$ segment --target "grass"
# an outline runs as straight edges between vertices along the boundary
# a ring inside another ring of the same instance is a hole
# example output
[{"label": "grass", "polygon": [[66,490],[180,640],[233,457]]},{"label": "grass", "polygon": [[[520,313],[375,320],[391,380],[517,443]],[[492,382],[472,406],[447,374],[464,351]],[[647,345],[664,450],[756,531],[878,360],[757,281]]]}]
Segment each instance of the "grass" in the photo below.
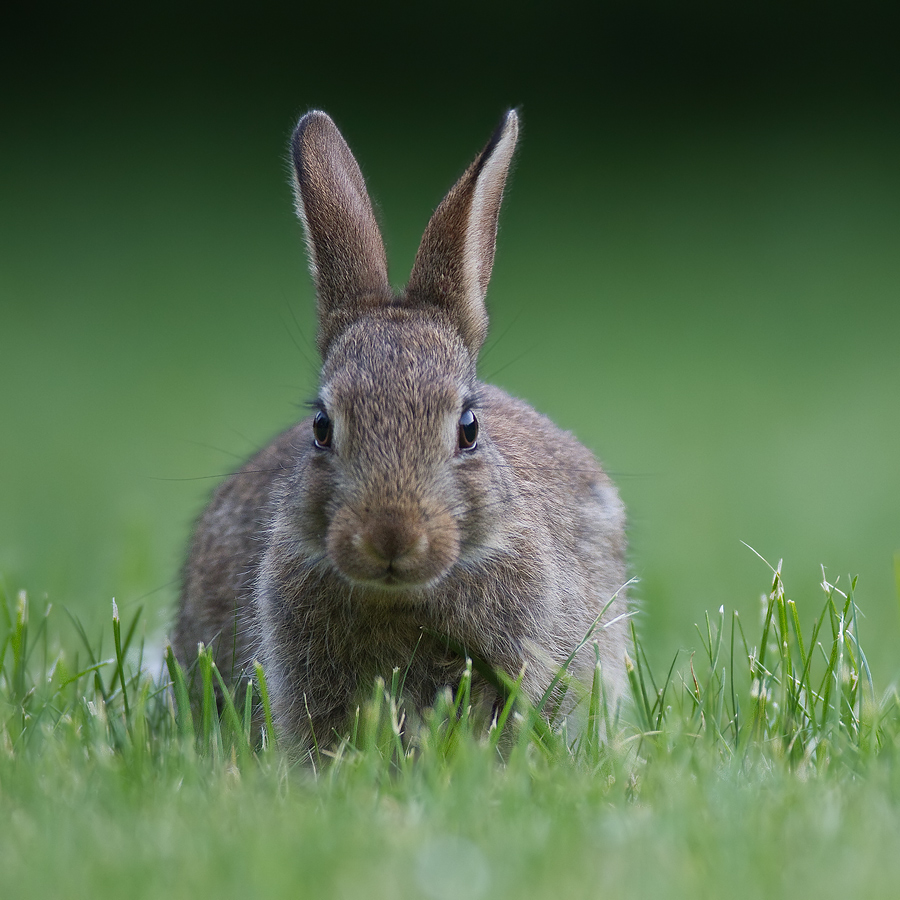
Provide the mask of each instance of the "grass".
[{"label": "grass", "polygon": [[258,747],[252,739],[251,708],[260,699],[239,691],[217,716],[210,701],[219,674],[207,656],[202,672],[208,701],[192,716],[180,671],[170,657],[164,678],[147,672],[139,635],[140,612],[125,624],[113,609],[112,637],[92,639],[76,622],[79,647],[60,649],[54,636],[60,613],[34,610],[24,594],[0,602],[0,878],[4,896],[214,896],[521,897],[563,892],[572,896],[887,896],[900,873],[893,846],[900,822],[900,703],[895,689],[876,695],[861,642],[854,586],[822,583],[821,614],[812,622],[802,622],[775,568],[759,625],[751,628],[721,608],[698,626],[698,650],[653,673],[637,633],[629,673],[633,701],[621,715],[607,708],[596,678],[579,729],[543,720],[510,685],[508,703],[490,728],[470,717],[466,680],[455,695],[445,694],[408,740],[401,739],[402,710],[395,685],[377,685],[336,755],[297,766],[277,747],[269,720]]},{"label": "grass", "polygon": [[[534,64],[533,48],[549,46],[545,11],[513,16],[497,41],[469,28],[493,64],[506,52],[512,67],[470,66],[472,92],[432,64],[409,79],[409,40],[398,55],[365,34],[380,60],[359,79],[345,40],[345,60],[290,51],[295,34],[279,17],[269,23],[156,16],[114,36],[118,15],[97,24],[41,9],[40,42],[19,41],[28,58],[5,57],[23,89],[8,91],[0,180],[0,456],[7,474],[0,492],[0,569],[11,588],[0,615],[0,897],[107,895],[540,896],[894,896],[899,882],[896,699],[872,691],[855,637],[860,636],[880,686],[896,676],[900,492],[897,339],[900,328],[900,135],[881,56],[861,40],[869,65],[837,67],[829,48],[851,46],[827,12],[802,30],[761,10],[744,24],[771,34],[785,55],[732,53],[745,89],[715,75],[730,29],[698,56],[642,11],[651,40],[608,22],[630,64],[609,79],[576,52],[558,68]],[[378,692],[337,764],[302,770],[239,742],[245,695],[225,718],[177,716],[170,696],[139,671],[141,637],[166,627],[189,526],[216,480],[295,418],[294,404],[315,389],[314,302],[283,168],[291,121],[311,105],[329,109],[348,136],[381,211],[395,280],[408,273],[428,213],[509,103],[521,103],[526,130],[504,210],[489,300],[493,333],[481,374],[531,403],[596,451],[621,489],[645,610],[633,655],[636,701],[607,744],[593,728],[577,746],[525,730],[505,760],[462,721],[423,735],[415,759],[393,752],[390,697]],[[770,557],[783,553],[794,606],[776,601],[766,632],[753,595],[769,588],[738,536]],[[862,572],[859,590],[816,588],[818,564]],[[106,609],[119,597],[118,652]],[[393,82],[385,94],[369,77],[377,68]],[[809,35],[798,54],[790,30]]]},{"label": "grass", "polygon": [[[900,293],[900,131],[889,117],[858,118],[844,103],[828,123],[797,108],[789,117],[668,121],[641,113],[560,120],[525,106],[522,151],[506,201],[489,297],[491,336],[480,362],[481,376],[531,404],[596,452],[619,489],[628,512],[630,553],[648,609],[641,637],[656,665],[694,640],[693,625],[723,602],[754,622],[757,562],[738,542],[741,537],[772,559],[782,554],[800,613],[814,615],[818,566],[860,573],[870,659],[886,678],[894,678],[898,627],[891,562],[900,534],[899,367]],[[66,604],[94,634],[115,595],[126,618],[143,602],[145,621],[163,630],[192,523],[219,479],[299,417],[296,405],[316,391],[315,302],[282,163],[293,116],[305,107],[291,86],[289,103],[231,121],[224,141],[221,116],[192,108],[188,130],[162,108],[152,129],[141,105],[82,101],[104,118],[71,120],[79,138],[67,147],[69,178],[47,179],[58,162],[59,119],[34,106],[28,119],[11,122],[0,179],[0,381],[16,388],[0,392],[0,456],[6,472],[0,505],[0,569],[11,588]],[[393,279],[405,280],[430,210],[494,125],[496,108],[452,114],[427,104],[428,136],[416,117],[371,123],[335,103],[383,215]]]}]

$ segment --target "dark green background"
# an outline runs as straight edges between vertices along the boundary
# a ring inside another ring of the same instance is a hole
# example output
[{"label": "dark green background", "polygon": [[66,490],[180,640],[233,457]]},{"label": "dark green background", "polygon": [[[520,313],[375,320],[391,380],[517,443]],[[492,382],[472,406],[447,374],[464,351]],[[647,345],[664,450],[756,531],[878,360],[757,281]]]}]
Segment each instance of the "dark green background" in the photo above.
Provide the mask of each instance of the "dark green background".
[{"label": "dark green background", "polygon": [[534,403],[596,450],[618,482],[629,509],[640,628],[659,658],[694,644],[693,625],[708,610],[738,608],[753,627],[769,573],[741,541],[784,566],[789,590],[810,618],[817,612],[821,563],[831,578],[859,572],[863,624],[882,685],[897,672],[898,620],[892,556],[900,547],[900,74],[897,21],[885,5],[664,3],[575,6],[458,3],[351,6],[193,4],[188,14],[172,3],[132,8],[41,4],[3,28],[0,168],[0,567],[8,592],[23,588],[99,623],[114,595],[124,610],[147,605],[152,634],[164,632],[190,522],[219,475],[292,420],[315,387],[312,296],[287,184],[286,142],[298,114],[315,105],[331,112],[359,158],[382,219],[395,282],[404,280],[429,213],[511,104],[522,108],[523,138],[507,197],[489,302],[493,327],[481,374]]}]

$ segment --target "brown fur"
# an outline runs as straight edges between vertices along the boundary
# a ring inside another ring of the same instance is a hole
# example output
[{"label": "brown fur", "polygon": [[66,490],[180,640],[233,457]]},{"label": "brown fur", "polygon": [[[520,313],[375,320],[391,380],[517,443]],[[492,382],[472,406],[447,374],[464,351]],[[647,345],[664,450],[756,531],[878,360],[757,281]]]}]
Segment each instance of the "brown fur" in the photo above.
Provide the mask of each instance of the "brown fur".
[{"label": "brown fur", "polygon": [[[524,690],[536,701],[611,599],[601,627],[595,633],[611,698],[616,699],[624,686],[624,511],[613,485],[585,448],[527,405],[476,379],[475,362],[488,325],[484,300],[493,260],[499,206],[517,131],[516,113],[508,112],[495,136],[438,207],[424,234],[407,290],[396,296],[389,287],[383,246],[358,166],[332,121],[313,111],[300,120],[292,141],[298,211],[304,222],[317,291],[323,365],[318,402],[333,424],[330,447],[316,446],[311,417],[283,433],[220,486],[197,525],[186,568],[173,648],[183,664],[191,665],[199,642],[214,646],[218,668],[236,680],[259,658],[265,670],[280,735],[298,749],[329,744],[345,729],[359,696],[377,674],[389,681],[394,667],[405,673],[404,697],[414,710],[429,705],[441,687],[457,683],[465,663],[437,634],[515,679],[524,669]],[[460,449],[459,417],[471,408],[479,426],[475,449]],[[591,678],[593,647],[580,650],[571,668],[583,681]]]}]

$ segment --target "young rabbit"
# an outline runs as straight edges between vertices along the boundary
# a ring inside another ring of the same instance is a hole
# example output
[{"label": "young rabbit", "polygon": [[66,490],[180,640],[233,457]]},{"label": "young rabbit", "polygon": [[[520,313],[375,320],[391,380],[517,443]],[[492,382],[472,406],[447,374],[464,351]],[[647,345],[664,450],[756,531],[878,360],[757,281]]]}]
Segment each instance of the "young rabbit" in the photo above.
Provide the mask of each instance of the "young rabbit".
[{"label": "young rabbit", "polygon": [[[384,249],[360,169],[330,117],[314,110],[301,119],[291,139],[297,211],[303,223],[317,296],[321,379],[313,414],[279,436],[220,486],[196,527],[186,568],[173,649],[185,667],[196,659],[198,641],[212,647],[221,673],[235,680],[248,674],[255,658],[264,666],[277,733],[296,749],[333,744],[346,730],[357,704],[378,674],[390,683],[392,670],[399,666],[405,703],[416,711],[431,704],[440,688],[457,684],[465,666],[459,648],[513,679],[522,674],[525,693],[536,702],[606,609],[589,643],[576,652],[569,671],[590,682],[598,642],[607,693],[613,704],[624,687],[625,621],[624,511],[614,486],[586,449],[526,404],[476,379],[476,357],[488,331],[484,300],[493,264],[500,201],[518,134],[517,114],[510,110],[487,145],[439,205],[425,230],[408,285],[399,295],[390,286]],[[490,703],[491,687],[482,681],[477,687]]]}]

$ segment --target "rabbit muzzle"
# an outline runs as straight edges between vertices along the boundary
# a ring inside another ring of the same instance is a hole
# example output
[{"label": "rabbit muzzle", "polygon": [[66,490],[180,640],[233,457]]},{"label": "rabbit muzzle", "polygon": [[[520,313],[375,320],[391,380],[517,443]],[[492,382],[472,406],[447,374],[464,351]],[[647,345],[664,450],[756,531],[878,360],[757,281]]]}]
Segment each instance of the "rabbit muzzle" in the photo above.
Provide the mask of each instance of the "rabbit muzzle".
[{"label": "rabbit muzzle", "polygon": [[395,590],[428,587],[441,579],[458,559],[460,545],[458,527],[447,512],[427,512],[395,506],[369,507],[361,512],[346,507],[337,513],[329,529],[327,542],[328,556],[341,574],[353,583]]}]

